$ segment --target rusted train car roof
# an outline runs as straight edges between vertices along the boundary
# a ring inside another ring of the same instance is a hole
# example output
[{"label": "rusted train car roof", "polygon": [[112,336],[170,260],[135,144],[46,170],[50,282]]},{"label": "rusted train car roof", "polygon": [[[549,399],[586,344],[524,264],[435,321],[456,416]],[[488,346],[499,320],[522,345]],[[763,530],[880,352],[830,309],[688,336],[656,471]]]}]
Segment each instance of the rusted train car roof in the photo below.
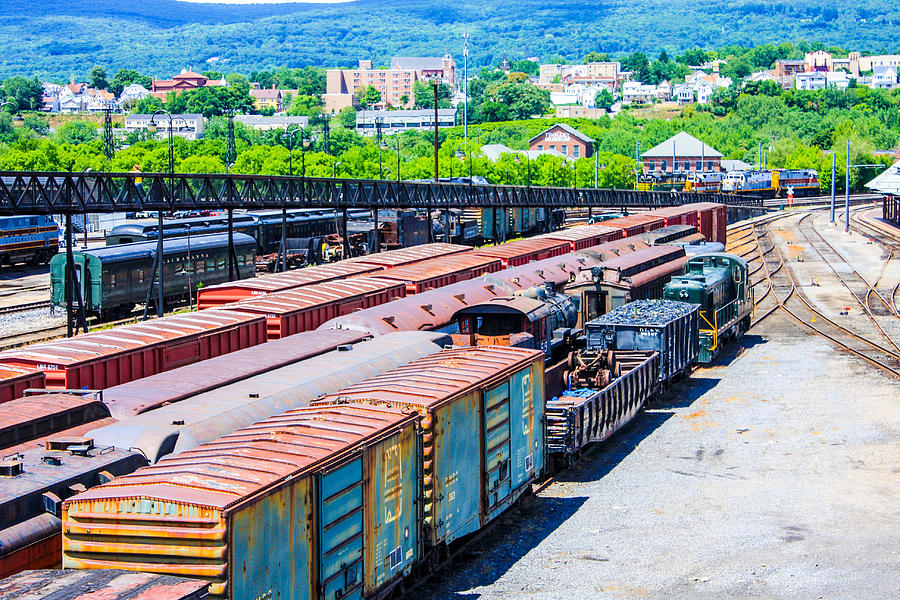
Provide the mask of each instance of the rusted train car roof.
[{"label": "rusted train car roof", "polygon": [[254,296],[234,304],[229,305],[229,309],[237,311],[248,311],[267,314],[282,314],[317,306],[320,306],[366,294],[395,289],[402,289],[402,284],[394,280],[371,277],[359,277],[351,280],[326,282],[260,296]]},{"label": "rusted train car roof", "polygon": [[234,281],[208,286],[202,289],[201,293],[223,289],[245,289],[269,291],[314,284],[356,275],[378,271],[383,268],[379,266],[356,263],[341,262],[339,262],[276,273],[269,274],[249,279]]},{"label": "rusted train car roof", "polygon": [[445,350],[436,354],[423,358],[325,397],[316,403],[367,401],[392,405],[413,405],[428,408],[434,407],[472,389],[538,360],[543,361],[543,353],[538,350],[511,347],[489,346],[480,346]]},{"label": "rusted train car roof", "polygon": [[96,421],[110,416],[108,408],[94,395],[52,393],[30,396],[0,404],[0,449],[26,442],[53,432],[48,430],[51,424],[55,424],[57,429],[62,429],[57,425],[62,424],[74,427],[83,423]]},{"label": "rusted train car roof", "polygon": [[489,256],[493,256],[501,258],[510,258],[536,251],[563,248],[567,248],[570,246],[564,241],[555,239],[543,238],[528,238],[505,243],[490,247],[478,248],[477,253]]},{"label": "rusted train car roof", "polygon": [[172,576],[111,569],[107,570],[42,570],[26,571],[0,581],[0,600],[199,600],[207,596],[208,582]]},{"label": "rusted train car roof", "polygon": [[391,268],[432,258],[473,251],[471,247],[463,245],[440,243],[430,243],[373,254],[346,259],[344,263],[378,265]]},{"label": "rusted train car roof", "polygon": [[207,506],[224,510],[235,505],[285,478],[296,476],[309,467],[322,464],[361,444],[372,443],[406,423],[415,421],[416,417],[398,409],[361,405],[343,405],[295,409],[244,428],[148,466],[87,491],[74,498],[76,502],[136,497],[147,497]]},{"label": "rusted train car roof", "polygon": [[103,400],[113,416],[123,419],[218,388],[333,350],[342,345],[355,343],[365,338],[365,334],[348,331],[312,331],[297,334],[171,370],[106,389],[103,393]]},{"label": "rusted train car roof", "polygon": [[209,333],[261,319],[256,315],[218,309],[212,309],[196,313],[168,316],[148,322],[120,326],[112,329],[88,333],[65,339],[31,345],[23,349],[10,350],[0,353],[0,361],[19,359],[57,365],[69,365],[85,362],[131,350],[160,344],[180,338]]}]

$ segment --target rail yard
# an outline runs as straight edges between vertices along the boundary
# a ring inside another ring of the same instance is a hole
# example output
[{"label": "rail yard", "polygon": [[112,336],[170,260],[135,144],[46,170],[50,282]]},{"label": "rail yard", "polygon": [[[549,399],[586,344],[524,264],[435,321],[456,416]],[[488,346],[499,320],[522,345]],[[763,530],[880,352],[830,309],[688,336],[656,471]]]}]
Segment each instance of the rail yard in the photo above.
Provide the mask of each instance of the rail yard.
[{"label": "rail yard", "polygon": [[[212,598],[563,597],[847,596],[890,597],[899,586],[895,528],[896,458],[900,445],[900,237],[885,208],[862,202],[830,222],[828,209],[811,203],[726,224],[726,207],[708,202],[662,208],[474,249],[458,244],[429,244],[205,287],[197,295],[198,310],[0,352],[4,492],[0,496],[2,577],[27,569],[124,570],[192,580],[208,583]],[[36,304],[6,308],[0,319],[47,308]]]}]

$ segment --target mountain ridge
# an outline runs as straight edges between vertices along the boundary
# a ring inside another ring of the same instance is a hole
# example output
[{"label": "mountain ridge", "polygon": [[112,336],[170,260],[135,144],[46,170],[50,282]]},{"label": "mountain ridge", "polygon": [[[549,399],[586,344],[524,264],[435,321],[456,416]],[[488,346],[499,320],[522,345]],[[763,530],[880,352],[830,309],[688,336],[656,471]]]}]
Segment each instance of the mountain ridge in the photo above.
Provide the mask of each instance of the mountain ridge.
[{"label": "mountain ridge", "polygon": [[463,33],[470,33],[471,67],[498,63],[505,53],[510,59],[559,56],[576,59],[593,50],[618,54],[642,50],[654,56],[664,49],[670,53],[693,47],[717,48],[727,44],[755,45],[760,43],[808,40],[860,50],[896,52],[900,35],[900,7],[876,0],[860,0],[850,8],[841,0],[824,0],[815,6],[789,0],[774,2],[749,0],[591,1],[574,4],[558,1],[521,0],[515,4],[461,0],[452,4],[436,0],[361,0],[337,4],[211,4],[161,0],[24,0],[0,4],[0,36],[6,49],[0,58],[0,77],[37,75],[43,78],[84,77],[95,63],[104,66],[110,74],[119,68],[133,68],[152,76],[168,77],[190,64],[196,69],[246,72],[276,66],[351,66],[360,58],[371,58],[384,65],[392,55],[441,55],[449,52],[461,60]]}]

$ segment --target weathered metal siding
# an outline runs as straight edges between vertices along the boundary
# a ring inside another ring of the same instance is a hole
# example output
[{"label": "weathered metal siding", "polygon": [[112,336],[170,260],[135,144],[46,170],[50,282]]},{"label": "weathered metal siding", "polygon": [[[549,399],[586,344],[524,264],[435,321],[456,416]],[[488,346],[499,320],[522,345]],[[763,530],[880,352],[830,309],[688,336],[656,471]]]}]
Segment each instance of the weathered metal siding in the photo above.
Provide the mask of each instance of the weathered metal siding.
[{"label": "weathered metal siding", "polygon": [[0,580],[9,577],[28,569],[46,569],[59,567],[61,560],[61,521],[55,516],[48,513],[44,513],[0,531]]},{"label": "weathered metal siding", "polygon": [[317,500],[319,550],[318,554],[320,599],[325,600],[343,599],[358,600],[362,599],[364,572],[363,562],[364,552],[364,500],[363,461],[360,455],[351,460],[319,474]]},{"label": "weathered metal siding", "polygon": [[445,256],[473,252],[471,247],[462,245],[441,243],[431,243],[386,251],[375,254],[357,257],[341,261],[341,263],[374,265],[384,268],[392,268]]},{"label": "weathered metal siding", "polygon": [[[483,467],[481,397],[480,390],[474,390],[431,412],[433,423],[429,429],[424,419],[426,448],[423,453],[425,485],[425,526],[430,544],[448,543],[480,529],[480,492]],[[430,428],[433,437],[433,458],[427,453],[427,441]],[[429,492],[429,478],[433,485],[433,491]]]},{"label": "weathered metal siding", "polygon": [[42,371],[29,368],[16,367],[9,365],[2,365],[0,368],[0,403],[4,403],[22,397],[24,390],[31,388],[44,388],[46,384],[46,376]]},{"label": "weathered metal siding", "polygon": [[422,541],[419,534],[421,520],[420,507],[420,481],[421,471],[420,438],[416,428],[409,427],[367,451],[365,457],[366,484],[365,489],[367,507],[365,525],[365,584],[364,593],[368,596],[399,577],[407,575],[420,558]]},{"label": "weathered metal siding", "polygon": [[[246,505],[234,513],[229,524],[229,580],[228,595],[236,600],[243,598],[279,598],[287,600],[300,600],[314,597],[317,574],[314,552],[316,546],[315,517],[316,513],[314,480],[309,477],[300,477],[287,482],[276,491]],[[217,588],[216,593],[223,593]]]},{"label": "weathered metal siding", "polygon": [[95,394],[38,394],[0,404],[0,449],[20,444],[86,423],[108,418],[111,413]]}]

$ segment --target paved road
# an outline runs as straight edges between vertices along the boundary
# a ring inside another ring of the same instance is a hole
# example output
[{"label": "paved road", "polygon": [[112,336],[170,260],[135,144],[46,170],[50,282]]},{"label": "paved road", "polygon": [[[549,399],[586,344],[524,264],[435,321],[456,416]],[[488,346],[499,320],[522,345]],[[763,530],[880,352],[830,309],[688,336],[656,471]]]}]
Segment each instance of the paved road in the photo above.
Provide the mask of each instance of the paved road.
[{"label": "paved road", "polygon": [[900,463],[900,383],[834,351],[828,344],[801,331],[780,316],[773,316],[745,339],[744,347],[725,357],[722,366],[699,370],[675,392],[673,403],[650,411],[523,507],[503,518],[485,541],[474,544],[456,564],[409,595],[418,598],[741,598],[896,598],[900,585]]}]

